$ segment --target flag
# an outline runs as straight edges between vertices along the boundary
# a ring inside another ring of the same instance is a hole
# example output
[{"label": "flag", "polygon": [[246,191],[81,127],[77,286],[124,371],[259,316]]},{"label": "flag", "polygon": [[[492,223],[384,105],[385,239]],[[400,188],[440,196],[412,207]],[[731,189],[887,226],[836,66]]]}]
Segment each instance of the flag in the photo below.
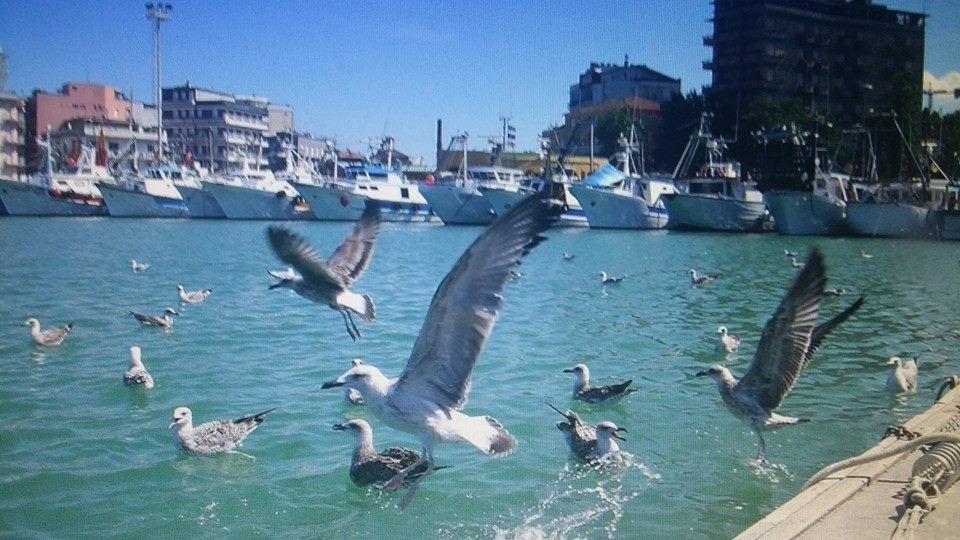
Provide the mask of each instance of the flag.
[{"label": "flag", "polygon": [[107,151],[105,137],[102,127],[101,127],[97,143],[96,156],[96,166],[107,166]]},{"label": "flag", "polygon": [[515,147],[516,133],[516,128],[512,125],[507,125],[507,138],[506,145],[510,147]]}]

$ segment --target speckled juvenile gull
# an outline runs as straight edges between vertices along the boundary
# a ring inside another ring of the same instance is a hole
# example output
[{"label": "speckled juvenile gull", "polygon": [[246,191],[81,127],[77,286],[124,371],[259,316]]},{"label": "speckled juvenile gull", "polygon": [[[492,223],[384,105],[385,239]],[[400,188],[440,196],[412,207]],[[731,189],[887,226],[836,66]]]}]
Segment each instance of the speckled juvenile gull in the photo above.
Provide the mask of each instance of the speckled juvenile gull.
[{"label": "speckled juvenile gull", "polygon": [[725,326],[721,326],[717,329],[717,333],[719,336],[719,340],[717,344],[717,352],[731,353],[738,350],[741,342],[740,338],[734,334],[730,334]]},{"label": "speckled juvenile gull", "polygon": [[613,276],[608,276],[605,271],[600,271],[599,275],[601,283],[605,285],[608,284],[618,284],[623,281],[626,275],[617,277]]},{"label": "speckled juvenile gull", "polygon": [[[363,398],[361,394],[356,388],[346,387],[344,394],[344,401],[348,404],[358,406],[360,406],[364,404]],[[363,364],[362,360],[358,359],[354,359],[351,363],[352,368]]]},{"label": "speckled juvenile gull", "polygon": [[832,288],[830,289],[825,289],[824,295],[830,297],[837,297],[842,296],[848,291],[843,288]]},{"label": "speckled juvenile gull", "polygon": [[705,274],[701,275],[694,269],[692,268],[687,271],[690,275],[691,280],[691,284],[695,286],[698,285],[709,284],[717,279],[717,275]]},{"label": "speckled juvenile gull", "polygon": [[[515,268],[523,256],[543,239],[540,234],[555,222],[563,207],[559,202],[540,199],[541,194],[533,194],[516,205],[490,225],[463,254],[438,287],[406,367],[398,379],[387,377],[376,367],[365,364],[352,368],[333,381],[323,384],[324,388],[351,386],[361,391],[367,407],[391,427],[417,435],[424,446],[421,459],[401,471],[384,486],[391,489],[399,487],[407,475],[425,462],[429,464],[423,478],[434,469],[433,449],[440,442],[468,442],[485,454],[496,457],[508,454],[516,448],[516,439],[495,419],[489,416],[467,416],[461,412],[470,389],[472,370],[502,308],[504,289],[511,269]],[[419,480],[413,484],[401,501],[401,506],[408,504],[416,491]]]},{"label": "speckled juvenile gull", "polygon": [[567,422],[558,422],[556,425],[563,435],[573,455],[584,462],[596,462],[620,453],[620,449],[615,439],[625,440],[619,433],[628,431],[611,422],[604,421],[594,426],[582,420],[577,413],[570,410],[563,412],[548,403],[550,407],[566,418]]},{"label": "speckled juvenile gull", "polygon": [[586,365],[581,363],[576,365],[571,368],[562,370],[565,373],[572,373],[576,374],[576,380],[573,392],[573,398],[577,400],[593,404],[610,403],[618,400],[637,390],[633,388],[629,388],[633,380],[628,380],[615,384],[599,386],[590,385],[590,370]]},{"label": "speckled juvenile gull", "polygon": [[30,327],[31,338],[35,344],[43,346],[56,346],[61,344],[73,328],[74,323],[68,323],[45,330],[41,330],[39,321],[35,318],[31,317],[24,322],[24,326]]},{"label": "speckled juvenile gull", "polygon": [[863,304],[863,298],[830,320],[818,326],[814,326],[819,315],[826,275],[823,258],[819,250],[814,249],[809,256],[805,267],[797,276],[775,312],[764,328],[755,356],[746,374],[738,381],[725,366],[713,365],[707,370],[698,372],[696,376],[709,376],[716,381],[721,397],[728,410],[751,427],[758,437],[760,445],[757,459],[765,462],[765,443],[762,432],[809,421],[808,419],[783,416],[775,412],[791,389],[802,371],[810,361],[826,335],[855,312]]},{"label": "speckled juvenile gull", "polygon": [[147,315],[132,311],[128,312],[139,322],[145,326],[153,326],[165,328],[171,328],[173,324],[173,315],[179,316],[178,312],[172,308],[168,307],[159,315]]},{"label": "speckled juvenile gull", "polygon": [[[420,461],[421,454],[411,449],[399,447],[390,447],[378,453],[373,446],[372,429],[368,422],[362,419],[356,419],[334,425],[333,430],[344,431],[354,434],[355,444],[349,474],[353,483],[362,488],[373,484],[381,485],[389,481],[402,470]],[[405,479],[408,481],[417,479],[425,473],[428,467],[427,462],[422,462],[419,466],[411,470]],[[434,469],[441,469],[446,467],[439,466]]]},{"label": "speckled juvenile gull", "polygon": [[916,391],[917,387],[918,370],[919,364],[916,358],[901,359],[900,357],[892,356],[887,363],[891,368],[886,381],[886,388],[892,392],[901,393],[912,393]]},{"label": "speckled juvenile gull", "polygon": [[238,448],[247,436],[263,423],[265,416],[275,409],[271,409],[252,415],[245,416],[232,420],[220,420],[207,422],[194,426],[192,422],[192,411],[186,407],[179,407],[174,410],[170,426],[177,444],[185,451],[192,454],[208,456],[226,452],[231,452]]},{"label": "speckled juvenile gull", "polygon": [[206,289],[191,291],[185,291],[184,287],[178,284],[177,286],[179,298],[181,302],[191,304],[198,304],[204,302],[206,298],[212,294],[212,289]]},{"label": "speckled juvenile gull", "polygon": [[148,263],[139,263],[134,259],[130,259],[131,268],[134,273],[142,272],[147,270],[151,265]]},{"label": "speckled juvenile gull", "polygon": [[154,381],[142,362],[141,353],[141,348],[138,346],[132,346],[130,349],[130,357],[129,366],[124,374],[123,379],[124,383],[128,386],[142,386],[147,389],[152,389],[154,386]]},{"label": "speckled juvenile gull", "polygon": [[315,249],[302,237],[282,227],[272,226],[268,229],[268,240],[277,257],[294,268],[303,277],[285,276],[269,289],[288,288],[312,302],[326,305],[342,314],[349,336],[356,342],[363,336],[350,314],[355,313],[366,323],[372,322],[377,315],[370,295],[351,292],[348,288],[360,278],[370,262],[380,228],[379,206],[370,204],[365,209],[353,230],[336,249],[328,261],[323,262]]}]

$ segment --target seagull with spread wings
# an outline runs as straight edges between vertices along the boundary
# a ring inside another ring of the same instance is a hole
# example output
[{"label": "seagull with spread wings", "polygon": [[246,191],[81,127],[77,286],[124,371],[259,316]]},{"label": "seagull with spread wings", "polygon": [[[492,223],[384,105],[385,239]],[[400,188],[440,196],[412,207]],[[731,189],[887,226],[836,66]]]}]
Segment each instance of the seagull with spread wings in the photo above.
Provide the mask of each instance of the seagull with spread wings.
[{"label": "seagull with spread wings", "polygon": [[285,275],[273,274],[281,280],[268,288],[272,289],[287,288],[314,302],[327,305],[342,315],[349,335],[356,342],[363,336],[350,314],[356,314],[366,323],[372,322],[377,315],[370,295],[351,292],[348,288],[360,278],[370,262],[380,228],[380,215],[378,206],[370,204],[365,209],[353,230],[336,249],[328,261],[323,262],[318,253],[304,238],[282,227],[270,226],[267,234],[270,245],[278,258],[293,267],[302,277],[297,276],[291,272]]},{"label": "seagull with spread wings", "polygon": [[413,483],[401,501],[400,506],[406,506],[412,499],[419,482],[434,470],[433,448],[440,442],[467,442],[488,456],[498,457],[513,452],[517,441],[495,418],[488,416],[469,416],[461,412],[469,393],[473,369],[499,315],[503,302],[503,292],[511,271],[518,265],[522,257],[544,239],[539,235],[555,222],[564,207],[559,202],[533,194],[516,205],[487,228],[463,254],[438,287],[405,369],[399,377],[388,377],[373,365],[363,364],[353,367],[334,380],[323,384],[323,388],[350,387],[360,391],[366,404],[376,416],[392,427],[419,436],[423,449],[420,459],[401,470],[384,487],[396,490],[410,473],[426,462],[428,467],[421,479]]},{"label": "seagull with spread wings", "polygon": [[757,459],[765,462],[765,442],[762,431],[772,431],[785,426],[808,422],[809,419],[784,416],[773,411],[778,408],[816,352],[825,336],[859,309],[864,302],[863,296],[844,311],[819,326],[814,326],[819,315],[826,281],[824,260],[819,250],[814,249],[803,268],[764,329],[753,361],[742,379],[737,380],[725,366],[715,365],[704,371],[697,372],[697,376],[708,376],[716,381],[722,399],[729,411],[749,425],[758,436],[760,445]]}]

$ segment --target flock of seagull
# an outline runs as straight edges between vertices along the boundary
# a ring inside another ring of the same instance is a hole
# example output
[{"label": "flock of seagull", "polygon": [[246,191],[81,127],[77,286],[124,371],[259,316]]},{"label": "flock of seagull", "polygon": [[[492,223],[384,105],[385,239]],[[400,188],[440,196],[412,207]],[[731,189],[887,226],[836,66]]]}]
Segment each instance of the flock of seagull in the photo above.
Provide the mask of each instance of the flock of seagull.
[{"label": "flock of seagull", "polygon": [[[360,418],[333,425],[334,430],[351,433],[355,440],[350,469],[350,479],[359,486],[375,485],[389,491],[408,485],[399,506],[410,504],[421,481],[443,467],[435,466],[434,449],[441,443],[467,443],[490,457],[503,457],[516,449],[517,440],[500,421],[488,415],[471,416],[464,413],[474,367],[500,313],[505,285],[515,274],[521,259],[545,239],[542,234],[554,224],[565,207],[549,195],[531,195],[491,224],[460,257],[437,288],[404,370],[396,375],[386,375],[376,367],[357,359],[339,376],[322,384],[322,389],[342,388],[347,404],[368,407],[383,424],[418,437],[422,451],[393,447],[378,451],[373,444],[373,428]],[[763,330],[753,361],[739,380],[725,366],[717,364],[695,374],[712,378],[727,409],[755,432],[759,441],[758,459],[765,462],[764,432],[809,421],[776,412],[827,335],[864,305],[863,296],[835,316],[818,325],[823,297],[844,295],[845,289],[826,290],[826,269],[822,254],[815,247],[804,262],[797,261],[797,253],[784,252],[798,273]],[[348,335],[356,342],[363,337],[354,315],[367,325],[377,318],[372,296],[350,290],[369,265],[381,226],[378,207],[369,205],[349,234],[326,261],[302,236],[276,225],[267,229],[267,241],[277,258],[289,268],[267,272],[277,280],[269,289],[288,289],[314,303],[325,305],[341,314]],[[273,409],[231,420],[217,420],[194,425],[190,408],[176,407],[169,427],[179,447],[191,454],[207,456],[236,450]],[[565,419],[556,425],[576,458],[600,466],[607,457],[619,455],[625,429],[605,420],[592,426],[572,410],[563,411],[547,403]],[[575,377],[572,399],[593,405],[611,404],[636,391],[630,380],[607,385],[591,385],[589,366],[581,363],[563,371]],[[896,391],[916,390],[917,360],[893,357],[887,386]],[[155,382],[143,364],[140,347],[131,347],[129,365],[123,376],[124,384],[151,389]],[[34,342],[47,347],[61,344],[73,327],[72,323],[42,331],[36,318],[26,320]],[[178,311],[168,307],[159,316],[130,312],[142,325],[170,328]],[[719,352],[734,353],[742,341],[721,325],[717,331]],[[178,296],[183,304],[202,304],[213,292],[208,289],[188,291],[178,284]],[[720,276],[689,270],[692,287],[707,286]],[[613,277],[601,272],[601,284],[619,284],[627,276]],[[130,260],[133,272],[146,272],[150,264]],[[564,251],[563,260],[572,261],[575,256]]]}]

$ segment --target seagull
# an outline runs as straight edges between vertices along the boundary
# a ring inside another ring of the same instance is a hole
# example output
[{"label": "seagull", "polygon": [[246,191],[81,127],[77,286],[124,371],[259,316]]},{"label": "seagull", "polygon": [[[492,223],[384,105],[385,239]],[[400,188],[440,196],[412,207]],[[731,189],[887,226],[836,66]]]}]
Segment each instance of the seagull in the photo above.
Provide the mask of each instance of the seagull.
[{"label": "seagull", "polygon": [[795,268],[802,269],[805,267],[805,263],[799,262],[796,259],[796,257],[791,255],[792,256],[787,256],[790,261],[791,265]]},{"label": "seagull", "polygon": [[502,307],[504,289],[511,269],[515,268],[523,256],[544,239],[539,235],[556,221],[563,207],[559,202],[542,198],[540,193],[529,196],[493,222],[463,254],[438,287],[410,357],[402,374],[396,378],[387,377],[376,367],[366,364],[353,367],[336,379],[323,384],[323,389],[346,386],[360,390],[366,404],[377,416],[396,429],[412,433],[420,438],[424,450],[419,460],[401,470],[384,487],[395,490],[413,470],[425,463],[429,465],[423,476],[413,483],[399,505],[406,506],[411,501],[419,483],[434,470],[433,448],[440,442],[468,442],[488,456],[501,457],[516,449],[516,439],[495,419],[489,416],[468,416],[461,412],[469,393],[472,371]]},{"label": "seagull", "polygon": [[869,259],[873,258],[873,255],[868,253],[861,249],[860,252],[860,257],[865,259]]},{"label": "seagull", "polygon": [[817,350],[825,336],[859,309],[864,301],[863,297],[835,317],[818,326],[814,326],[819,313],[826,278],[823,257],[818,249],[814,249],[808,257],[806,266],[797,276],[793,284],[764,328],[755,356],[746,374],[738,381],[725,366],[715,365],[704,371],[697,372],[696,376],[709,376],[715,380],[724,403],[731,412],[751,427],[758,437],[760,444],[757,460],[765,462],[765,443],[762,432],[777,429],[787,425],[809,422],[809,419],[783,416],[775,412]]},{"label": "seagull", "polygon": [[130,349],[130,358],[129,367],[124,374],[123,379],[124,383],[128,386],[142,385],[145,389],[151,389],[155,386],[153,379],[144,366],[141,359],[141,348],[138,346],[132,346]]},{"label": "seagull", "polygon": [[581,363],[571,368],[563,370],[564,373],[575,373],[577,376],[577,380],[574,386],[573,397],[574,399],[594,404],[609,403],[619,400],[627,395],[636,391],[636,389],[628,387],[632,384],[632,380],[628,380],[620,383],[603,386],[594,386],[590,384],[590,370],[586,365]]},{"label": "seagull", "polygon": [[892,356],[887,363],[892,366],[886,381],[886,388],[891,391],[897,393],[913,393],[917,390],[918,360],[914,358],[902,359],[896,356]]},{"label": "seagull", "polygon": [[144,326],[155,326],[165,328],[171,328],[173,324],[173,315],[179,316],[178,312],[172,308],[168,307],[163,312],[161,315],[147,315],[131,311],[128,312],[139,322]]},{"label": "seagull", "polygon": [[271,285],[270,289],[287,288],[314,302],[327,305],[342,315],[349,335],[356,342],[363,336],[350,315],[355,312],[365,323],[372,322],[376,316],[375,308],[371,297],[366,294],[358,294],[349,290],[350,286],[359,279],[367,267],[373,253],[380,227],[379,206],[369,203],[352,231],[336,249],[328,261],[323,262],[315,249],[302,237],[282,227],[272,226],[268,229],[268,240],[277,257],[297,270],[303,277],[283,276],[278,283]]},{"label": "seagull", "polygon": [[572,453],[582,461],[594,462],[615,454],[619,453],[619,446],[613,439],[625,440],[619,433],[628,431],[617,426],[612,422],[606,421],[599,423],[596,427],[583,421],[578,414],[570,410],[563,412],[548,403],[550,407],[566,418],[568,422],[559,422],[555,425],[562,433]]},{"label": "seagull", "polygon": [[45,330],[41,330],[39,321],[35,318],[31,317],[26,320],[22,325],[30,327],[31,337],[35,344],[45,346],[56,346],[61,344],[72,329],[74,325],[72,322]]},{"label": "seagull", "polygon": [[177,286],[179,299],[182,303],[195,304],[203,303],[208,296],[212,293],[212,289],[205,289],[193,291],[185,291],[183,286],[178,284]]},{"label": "seagull", "polygon": [[[373,446],[372,429],[368,422],[362,419],[356,419],[333,425],[334,430],[352,432],[355,438],[355,446],[352,457],[349,475],[354,484],[361,488],[374,484],[381,485],[389,481],[405,468],[420,461],[421,455],[416,451],[400,447],[390,447],[381,452],[377,452]],[[417,479],[427,471],[428,466],[427,462],[422,462],[419,466],[411,470],[406,477],[407,481]],[[447,467],[439,466],[434,469],[441,469]]]},{"label": "seagull", "polygon": [[798,253],[793,251],[789,251],[786,249],[783,250],[785,256],[788,257],[797,257],[798,255]]},{"label": "seagull", "polygon": [[[346,390],[344,394],[344,401],[348,404],[358,406],[360,406],[364,404],[363,398],[359,391],[354,388],[346,387]],[[351,366],[355,367],[363,364],[362,360],[358,359],[351,360]]]},{"label": "seagull", "polygon": [[294,280],[298,278],[298,276],[292,268],[289,267],[283,270],[268,270],[267,273],[271,276],[279,280]]},{"label": "seagull", "polygon": [[140,263],[133,259],[130,259],[130,262],[132,270],[135,273],[146,271],[151,265],[148,263]]},{"label": "seagull", "polygon": [[690,268],[688,272],[691,278],[691,284],[695,286],[699,285],[712,283],[719,276],[708,274],[698,275],[697,270]]},{"label": "seagull", "polygon": [[605,271],[601,271],[599,275],[602,284],[606,285],[607,284],[618,284],[623,281],[626,275],[618,277],[608,276]]},{"label": "seagull", "polygon": [[837,297],[842,296],[848,291],[844,288],[831,288],[824,291],[824,296],[830,296]]},{"label": "seagull", "polygon": [[717,333],[720,337],[717,347],[717,352],[731,353],[737,351],[741,342],[740,338],[733,334],[729,334],[727,329],[725,326],[721,326],[717,329]]},{"label": "seagull", "polygon": [[249,434],[262,424],[266,415],[275,409],[270,409],[254,415],[249,415],[233,420],[220,420],[207,422],[194,426],[192,422],[192,411],[186,407],[178,407],[174,410],[169,429],[173,430],[173,434],[176,441],[182,449],[191,454],[209,456],[221,453],[235,451]]},{"label": "seagull", "polygon": [[576,255],[568,253],[569,252],[564,251],[563,254],[564,261],[568,261],[567,262],[571,261],[575,259]]}]

